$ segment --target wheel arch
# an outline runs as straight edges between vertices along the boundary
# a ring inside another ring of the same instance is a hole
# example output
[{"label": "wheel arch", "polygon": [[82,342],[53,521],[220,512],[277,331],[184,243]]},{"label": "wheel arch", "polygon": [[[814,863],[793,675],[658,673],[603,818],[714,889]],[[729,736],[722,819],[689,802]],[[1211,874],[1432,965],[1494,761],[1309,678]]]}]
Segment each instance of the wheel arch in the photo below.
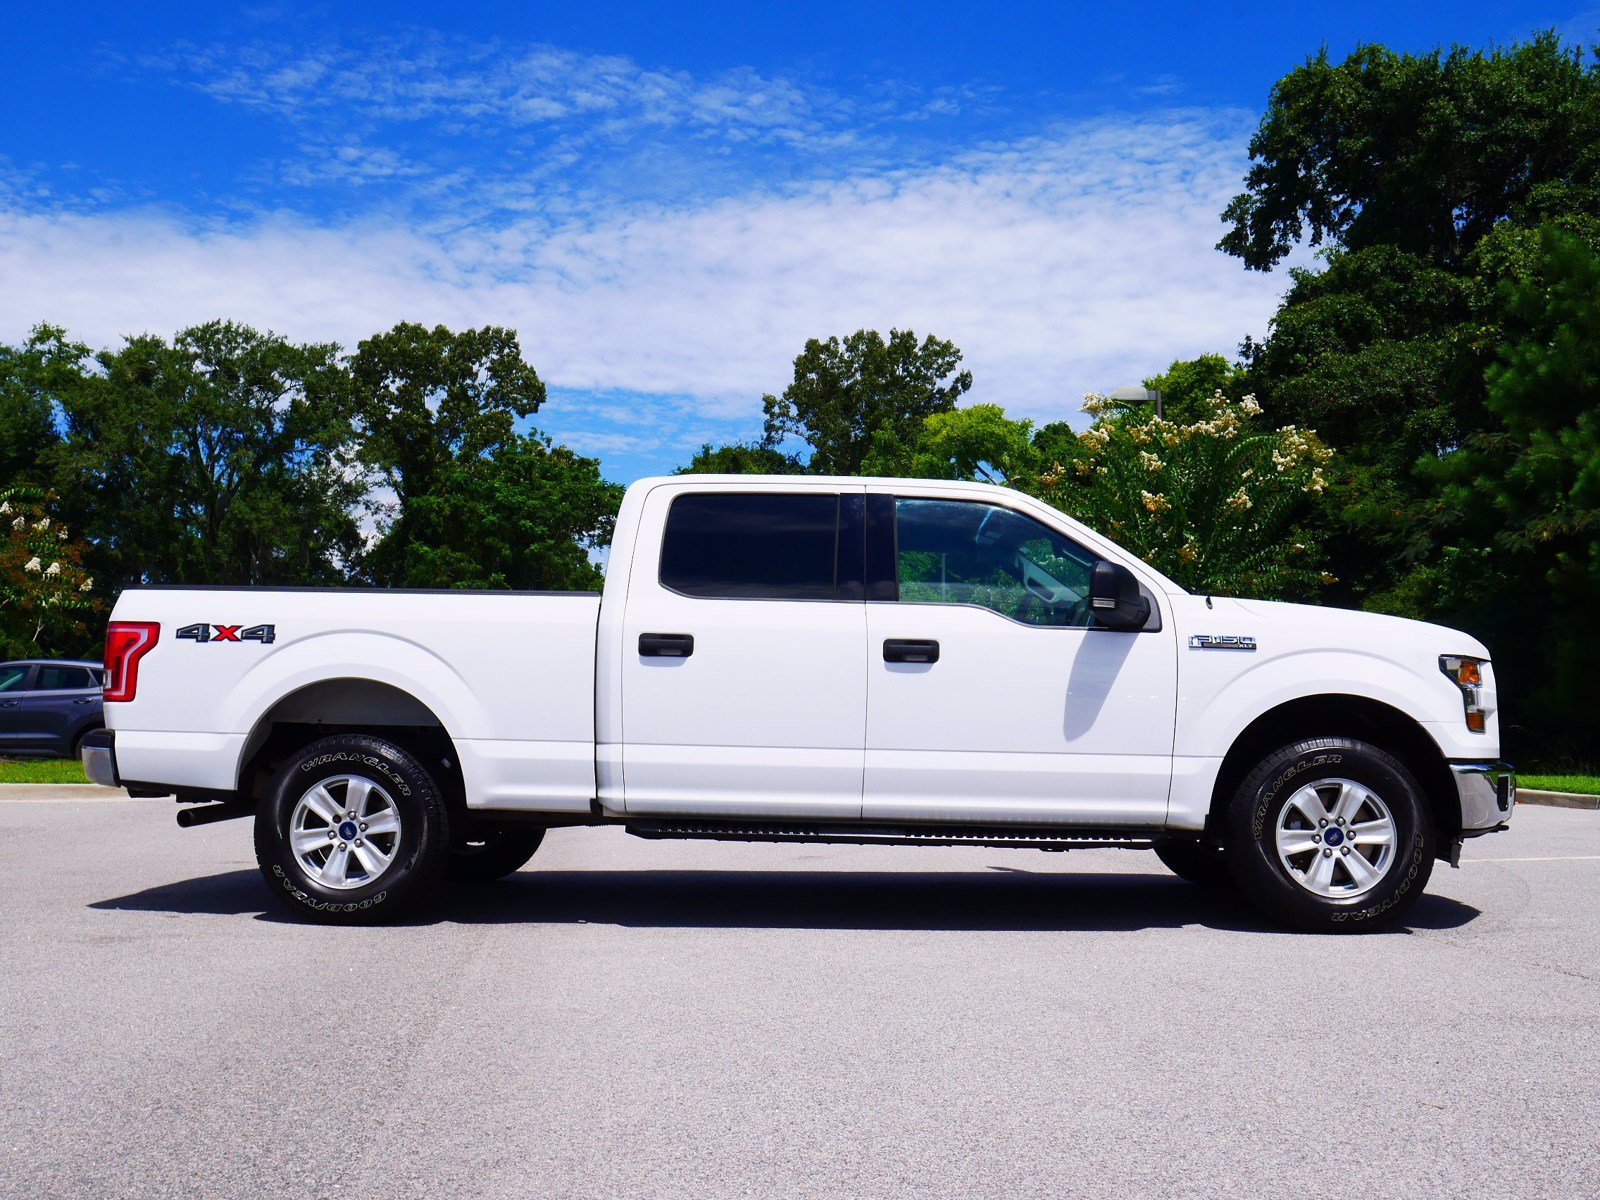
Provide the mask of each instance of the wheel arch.
[{"label": "wheel arch", "polygon": [[1224,757],[1214,782],[1205,831],[1208,838],[1220,838],[1227,806],[1250,769],[1271,751],[1308,737],[1331,736],[1354,738],[1376,745],[1401,761],[1416,779],[1433,814],[1441,848],[1461,833],[1460,803],[1448,761],[1434,738],[1410,715],[1382,701],[1352,694],[1330,693],[1297,698],[1278,705],[1257,717],[1236,737]]},{"label": "wheel arch", "polygon": [[453,812],[465,807],[465,790],[460,759],[452,734],[431,706],[402,687],[366,677],[344,676],[312,682],[279,696],[255,721],[241,755],[237,790],[241,799],[259,803],[278,764],[315,740],[339,734],[365,733],[391,740],[422,760],[436,776]]}]

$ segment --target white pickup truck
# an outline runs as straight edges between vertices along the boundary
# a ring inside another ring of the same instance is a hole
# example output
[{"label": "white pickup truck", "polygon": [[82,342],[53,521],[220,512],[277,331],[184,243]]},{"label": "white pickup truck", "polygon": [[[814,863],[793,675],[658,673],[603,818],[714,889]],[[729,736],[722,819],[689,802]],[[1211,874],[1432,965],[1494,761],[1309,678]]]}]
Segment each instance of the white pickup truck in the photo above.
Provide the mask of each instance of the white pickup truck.
[{"label": "white pickup truck", "polygon": [[91,779],[145,795],[176,795],[181,826],[252,815],[257,856],[270,887],[295,912],[326,920],[379,920],[424,894],[438,878],[491,879],[521,868],[551,826],[616,824],[641,837],[1153,850],[1180,877],[1238,889],[1277,921],[1315,930],[1368,929],[1395,920],[1421,895],[1437,857],[1456,863],[1463,839],[1505,828],[1515,801],[1514,776],[1498,759],[1497,697],[1487,649],[1467,634],[1434,625],[1342,610],[1194,595],[1086,527],[1028,496],[994,486],[919,480],[680,475],[634,483],[621,506],[603,594],[140,587],[120,595],[107,635],[106,726],[82,752]]}]

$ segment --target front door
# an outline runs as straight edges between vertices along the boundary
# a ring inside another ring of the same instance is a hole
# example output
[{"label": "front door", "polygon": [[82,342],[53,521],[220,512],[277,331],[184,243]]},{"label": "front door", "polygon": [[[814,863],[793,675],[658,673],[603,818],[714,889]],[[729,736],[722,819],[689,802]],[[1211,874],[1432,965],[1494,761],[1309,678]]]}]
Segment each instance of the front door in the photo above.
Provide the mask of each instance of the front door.
[{"label": "front door", "polygon": [[640,528],[662,532],[642,535],[633,560],[623,624],[621,679],[624,806],[629,814],[723,815],[854,818],[860,816],[866,709],[865,607],[861,600],[861,488],[797,484],[793,493],[755,492],[707,484],[703,490],[657,489],[647,500]]},{"label": "front door", "polygon": [[29,684],[35,668],[29,664],[8,663],[0,665],[0,752],[33,748],[27,723],[26,702],[30,695]]},{"label": "front door", "polygon": [[1122,633],[1095,626],[1088,600],[1090,570],[1098,556],[1025,512],[981,501],[885,496],[869,496],[868,528],[893,532],[893,546],[868,548],[869,561],[882,561],[894,576],[888,598],[867,605],[869,690],[864,815],[869,819],[1150,826],[1164,823],[1170,784],[1176,695],[1176,660],[1170,621],[1161,629],[1161,599],[1152,591],[1151,629]]}]

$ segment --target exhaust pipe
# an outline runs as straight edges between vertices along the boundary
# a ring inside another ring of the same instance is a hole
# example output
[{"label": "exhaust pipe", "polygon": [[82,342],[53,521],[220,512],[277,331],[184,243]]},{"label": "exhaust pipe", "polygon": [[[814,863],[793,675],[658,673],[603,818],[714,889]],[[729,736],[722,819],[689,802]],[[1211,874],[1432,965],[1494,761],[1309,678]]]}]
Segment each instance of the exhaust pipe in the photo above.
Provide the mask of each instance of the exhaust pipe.
[{"label": "exhaust pipe", "polygon": [[189,828],[206,824],[251,816],[256,811],[253,805],[231,803],[211,803],[180,809],[176,814],[177,825],[181,828]]}]

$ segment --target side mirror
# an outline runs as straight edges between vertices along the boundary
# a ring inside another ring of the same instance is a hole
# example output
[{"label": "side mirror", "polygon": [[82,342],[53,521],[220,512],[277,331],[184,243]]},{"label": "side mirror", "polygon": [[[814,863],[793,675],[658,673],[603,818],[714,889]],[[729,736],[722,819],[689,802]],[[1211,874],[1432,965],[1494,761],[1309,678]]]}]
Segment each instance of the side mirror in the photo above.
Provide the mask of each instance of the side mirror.
[{"label": "side mirror", "polygon": [[1150,618],[1151,608],[1149,599],[1140,593],[1136,578],[1126,567],[1104,560],[1098,560],[1093,566],[1090,585],[1090,610],[1097,624],[1105,628],[1118,631],[1136,631],[1144,628]]}]

